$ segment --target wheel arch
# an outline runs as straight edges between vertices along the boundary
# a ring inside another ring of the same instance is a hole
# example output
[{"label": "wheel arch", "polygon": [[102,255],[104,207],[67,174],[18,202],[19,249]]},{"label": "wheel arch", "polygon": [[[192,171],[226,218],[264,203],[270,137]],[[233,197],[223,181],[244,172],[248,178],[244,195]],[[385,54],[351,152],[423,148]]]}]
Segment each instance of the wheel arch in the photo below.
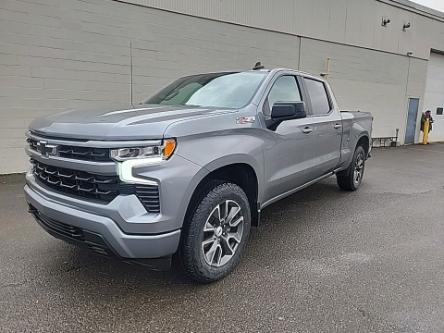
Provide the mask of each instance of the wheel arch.
[{"label": "wheel arch", "polygon": [[355,146],[355,151],[358,146],[362,146],[365,150],[366,154],[370,153],[369,152],[370,146],[370,141],[369,137],[367,133],[364,133],[358,138],[357,142]]},{"label": "wheel arch", "polygon": [[259,223],[259,214],[258,209],[259,205],[258,201],[259,189],[259,183],[257,171],[251,164],[244,161],[237,161],[237,162],[221,165],[218,162],[205,166],[208,171],[199,181],[194,182],[195,184],[188,201],[184,218],[184,223],[188,220],[198,203],[199,198],[208,190],[208,185],[217,180],[231,182],[241,187],[246,194],[249,201],[252,220],[252,225],[256,227]]}]

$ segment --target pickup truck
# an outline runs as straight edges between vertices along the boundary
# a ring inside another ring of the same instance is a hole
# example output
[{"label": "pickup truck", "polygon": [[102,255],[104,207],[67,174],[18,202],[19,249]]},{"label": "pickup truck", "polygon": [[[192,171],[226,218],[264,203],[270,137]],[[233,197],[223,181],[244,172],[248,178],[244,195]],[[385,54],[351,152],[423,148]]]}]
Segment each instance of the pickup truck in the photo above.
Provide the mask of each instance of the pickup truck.
[{"label": "pickup truck", "polygon": [[259,225],[261,210],[273,203],[329,176],[336,175],[339,188],[349,191],[357,190],[362,182],[365,164],[370,152],[372,115],[361,112],[340,112],[329,84],[322,78],[290,69],[262,69],[208,73],[180,78],[137,107],[80,112],[72,111],[40,118],[32,122],[27,133],[26,150],[32,165],[26,176],[25,195],[30,211],[42,228],[55,237],[78,244],[83,244],[97,253],[116,256],[125,260],[142,259],[177,258],[185,273],[197,282],[206,283],[220,279],[230,273],[238,264],[247,244],[251,227]]}]

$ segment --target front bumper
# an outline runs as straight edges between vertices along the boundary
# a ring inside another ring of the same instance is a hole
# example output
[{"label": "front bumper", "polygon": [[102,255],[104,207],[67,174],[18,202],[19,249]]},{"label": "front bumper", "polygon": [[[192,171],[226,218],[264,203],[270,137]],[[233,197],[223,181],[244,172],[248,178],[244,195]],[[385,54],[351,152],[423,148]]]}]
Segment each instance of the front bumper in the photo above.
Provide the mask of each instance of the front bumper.
[{"label": "front bumper", "polygon": [[[42,227],[56,237],[67,239],[49,227],[65,229],[78,228],[84,237],[82,241],[87,243],[91,240],[89,235],[99,235],[95,239],[102,248],[105,243],[105,248],[121,257],[134,259],[151,258],[157,258],[171,255],[177,251],[182,226],[189,201],[197,184],[209,171],[195,164],[175,153],[169,160],[159,164],[150,164],[133,167],[132,174],[142,179],[152,181],[159,185],[160,212],[148,211],[136,194],[127,194],[121,193],[109,202],[98,201],[73,195],[54,189],[35,179],[33,173],[29,172],[26,176],[25,196],[30,208]],[[83,161],[55,156],[42,156],[39,152],[28,148],[27,153],[35,160],[51,166],[92,173],[105,176],[118,175],[116,163],[111,163]],[[49,143],[60,144],[52,139]]]},{"label": "front bumper", "polygon": [[[137,259],[146,258],[158,258],[170,255],[177,251],[180,238],[180,229],[168,232],[156,234],[147,234],[125,233],[119,227],[109,216],[103,216],[91,211],[79,210],[74,206],[76,199],[72,199],[71,204],[61,203],[50,196],[58,195],[41,187],[36,183],[32,175],[27,174],[27,184],[24,189],[26,199],[31,208],[31,212],[36,216],[39,223],[44,229],[54,236],[66,240],[77,240],[65,234],[67,230],[81,231],[84,237],[76,241],[83,242],[87,245],[92,245],[96,250],[101,247],[106,252],[110,252],[120,257],[125,258]],[[124,201],[124,199],[131,200],[131,198],[120,198]],[[136,198],[134,202],[139,202]]]}]

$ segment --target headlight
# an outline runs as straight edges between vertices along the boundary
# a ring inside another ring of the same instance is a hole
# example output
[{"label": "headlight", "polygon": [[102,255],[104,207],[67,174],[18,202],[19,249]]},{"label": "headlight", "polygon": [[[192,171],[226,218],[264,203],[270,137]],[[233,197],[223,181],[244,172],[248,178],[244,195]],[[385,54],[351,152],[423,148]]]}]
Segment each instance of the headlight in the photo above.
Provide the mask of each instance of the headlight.
[{"label": "headlight", "polygon": [[110,153],[112,159],[120,162],[125,161],[137,159],[158,158],[164,160],[166,160],[172,156],[176,147],[176,139],[165,139],[161,146],[136,147],[126,148],[112,149]]}]

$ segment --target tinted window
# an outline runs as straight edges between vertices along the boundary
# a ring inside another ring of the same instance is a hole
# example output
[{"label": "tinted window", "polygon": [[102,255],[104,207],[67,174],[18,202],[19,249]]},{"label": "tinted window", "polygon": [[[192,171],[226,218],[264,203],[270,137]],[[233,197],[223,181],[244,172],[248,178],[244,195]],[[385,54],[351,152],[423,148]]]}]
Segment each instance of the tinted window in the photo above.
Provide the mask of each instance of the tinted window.
[{"label": "tinted window", "polygon": [[251,100],[267,73],[263,72],[242,72],[238,73],[216,73],[196,75],[182,78],[176,81],[145,102],[147,104],[186,105],[227,108],[239,108],[245,106]]},{"label": "tinted window", "polygon": [[301,101],[300,91],[294,76],[282,76],[276,80],[268,96],[268,108],[264,108],[264,113],[268,115],[270,114],[272,108],[274,103],[279,102],[296,102]]},{"label": "tinted window", "polygon": [[322,82],[310,79],[305,78],[304,81],[311,101],[312,107],[312,111],[313,115],[324,115],[330,113],[330,106],[328,96],[326,91],[325,86]]}]

